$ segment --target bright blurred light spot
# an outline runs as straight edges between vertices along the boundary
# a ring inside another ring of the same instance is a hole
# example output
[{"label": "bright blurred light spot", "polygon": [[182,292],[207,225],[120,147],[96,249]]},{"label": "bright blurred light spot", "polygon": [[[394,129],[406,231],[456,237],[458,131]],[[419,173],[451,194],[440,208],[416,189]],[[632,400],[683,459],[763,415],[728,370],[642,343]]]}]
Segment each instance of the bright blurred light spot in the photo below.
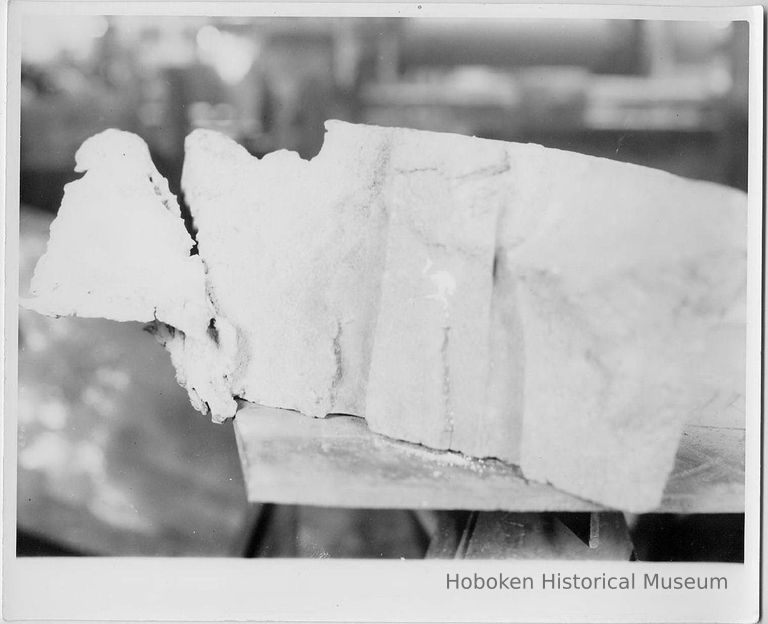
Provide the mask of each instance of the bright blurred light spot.
[{"label": "bright blurred light spot", "polygon": [[67,420],[67,411],[65,407],[61,402],[54,400],[50,400],[42,404],[39,408],[37,413],[38,419],[46,428],[53,430],[60,430],[65,427]]},{"label": "bright blurred light spot", "polygon": [[201,50],[210,50],[216,47],[221,34],[219,30],[213,26],[207,25],[199,29],[196,38],[197,43]]},{"label": "bright blurred light spot", "polygon": [[108,31],[109,21],[104,16],[36,16],[24,20],[21,41],[23,61],[31,63],[46,63],[54,60],[62,54],[69,54],[77,60],[86,59],[92,52],[95,40],[101,37]]},{"label": "bright blurred light spot", "polygon": [[201,60],[213,66],[224,81],[230,84],[237,84],[243,79],[250,69],[257,52],[256,45],[252,40],[219,30],[213,26],[207,25],[200,28],[197,33],[196,40]]},{"label": "bright blurred light spot", "polygon": [[93,38],[99,38],[105,35],[109,27],[109,21],[104,17],[95,17],[90,25],[90,36]]},{"label": "bright blurred light spot", "polygon": [[73,319],[69,317],[58,319],[45,317],[45,330],[49,338],[51,338],[55,341],[71,341],[75,331]]},{"label": "bright blurred light spot", "polygon": [[24,347],[34,352],[39,352],[45,350],[49,343],[48,336],[36,328],[31,328],[27,329],[25,326],[23,336],[23,341]]},{"label": "bright blurred light spot", "polygon": [[100,388],[95,386],[89,386],[81,393],[81,399],[83,403],[92,409],[98,414],[105,417],[111,415],[115,409],[115,403],[109,395]]},{"label": "bright blurred light spot", "polygon": [[125,493],[109,483],[104,483],[97,486],[97,495],[92,497],[88,502],[88,509],[96,516],[108,524],[126,530],[148,534],[154,533],[156,529],[151,521],[140,515],[132,501]]},{"label": "bright blurred light spot", "polygon": [[129,374],[122,370],[106,367],[100,367],[96,372],[96,379],[103,385],[118,390],[124,390],[129,384],[131,379]]},{"label": "bright blurred light spot", "polygon": [[727,95],[731,91],[733,84],[733,78],[729,67],[724,63],[714,63],[710,71],[709,78],[711,91],[714,95],[723,96]]},{"label": "bright blurred light spot", "polygon": [[106,463],[104,454],[101,448],[89,441],[82,441],[75,443],[58,433],[48,432],[41,432],[19,453],[19,464],[25,469],[43,472],[51,476],[62,477],[77,475],[86,476],[89,481],[96,482],[102,481],[106,473]]},{"label": "bright blurred light spot", "polygon": [[104,477],[106,468],[104,453],[100,448],[91,442],[87,441],[81,441],[75,446],[72,459],[74,464],[80,472],[84,473],[98,480]]},{"label": "bright blurred light spot", "polygon": [[151,41],[143,42],[137,49],[140,62],[146,67],[184,67],[194,62],[195,58],[195,44],[183,28],[183,21],[175,24],[163,22],[163,26],[157,37]]},{"label": "bright blurred light spot", "polygon": [[62,472],[66,470],[69,462],[71,447],[70,443],[58,434],[47,432],[35,437],[32,442],[19,452],[19,465],[28,470],[50,473]]}]

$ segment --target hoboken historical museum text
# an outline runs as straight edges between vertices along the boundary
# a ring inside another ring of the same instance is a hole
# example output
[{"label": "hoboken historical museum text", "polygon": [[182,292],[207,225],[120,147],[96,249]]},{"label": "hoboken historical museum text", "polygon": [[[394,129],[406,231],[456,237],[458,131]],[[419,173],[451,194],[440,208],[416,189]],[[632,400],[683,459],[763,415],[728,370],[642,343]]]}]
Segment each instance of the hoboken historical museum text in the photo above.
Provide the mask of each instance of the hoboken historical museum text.
[{"label": "hoboken historical museum text", "polygon": [[725,576],[675,576],[656,573],[631,573],[627,575],[610,575],[606,573],[594,575],[566,574],[555,572],[529,576],[518,576],[501,573],[493,574],[472,574],[446,573],[446,590],[636,590],[728,590],[728,581]]}]

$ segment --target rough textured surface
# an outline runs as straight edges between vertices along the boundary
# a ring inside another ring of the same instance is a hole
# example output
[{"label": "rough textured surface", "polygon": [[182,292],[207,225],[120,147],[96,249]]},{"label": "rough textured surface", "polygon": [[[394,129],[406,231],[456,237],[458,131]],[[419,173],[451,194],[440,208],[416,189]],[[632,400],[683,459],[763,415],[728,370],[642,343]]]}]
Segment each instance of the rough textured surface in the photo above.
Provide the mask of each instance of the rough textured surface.
[{"label": "rough textured surface", "polygon": [[737,403],[744,393],[746,201],[743,193],[642,168],[555,150],[451,135],[329,122],[325,146],[311,162],[283,150],[258,159],[222,135],[198,130],[188,137],[182,185],[198,230],[199,257],[189,257],[191,242],[178,217],[178,210],[139,139],[111,130],[83,144],[77,166],[89,173],[70,187],[35,279],[31,307],[45,313],[153,320],[156,336],[165,344],[194,405],[219,421],[235,414],[234,396],[319,417],[332,413],[364,414],[372,431],[434,447],[521,463],[524,475],[606,505],[641,512],[657,507],[674,458],[683,422],[692,411]]},{"label": "rough textured surface", "polygon": [[198,258],[189,254],[193,242],[184,227],[176,200],[152,163],[146,146],[140,138],[127,132],[108,130],[85,141],[76,154],[76,171],[86,173],[82,178],[67,185],[64,198],[57,217],[52,224],[47,251],[37,264],[30,288],[31,299],[25,302],[28,307],[42,313],[141,321],[159,319],[187,332],[195,332],[198,327],[207,325],[211,313],[205,294],[203,268]]},{"label": "rough textured surface", "polygon": [[293,409],[321,418],[330,412],[361,414],[371,349],[370,342],[377,307],[383,248],[383,213],[379,197],[381,172],[387,161],[387,132],[345,125],[347,131],[330,132],[322,152],[313,161],[304,161],[293,152],[279,151],[258,160],[233,142],[213,132],[197,131],[188,137],[182,185],[198,229],[199,247],[215,297],[216,308],[236,327],[240,361],[232,382],[234,394],[255,402]]},{"label": "rough textured surface", "polygon": [[[517,304],[522,320],[524,379],[522,467],[526,477],[546,481],[590,499],[633,511],[645,511],[656,506],[672,466],[681,428],[687,417],[716,393],[743,392],[744,378],[731,374],[742,366],[745,357],[746,205],[744,194],[714,185],[689,181],[648,169],[532,146],[512,146],[512,170],[518,191],[512,203],[527,213],[516,220],[519,243],[508,247],[507,261],[515,279]],[[717,341],[720,332],[730,332],[729,340]]]},{"label": "rough textured surface", "polygon": [[[191,137],[185,183],[201,233],[200,244],[222,312],[230,318],[249,312],[235,323],[247,338],[247,372],[242,378],[242,396],[263,404],[288,407],[319,417],[329,412],[364,413],[372,430],[433,447],[521,462],[525,475],[614,506],[642,512],[658,504],[686,415],[713,392],[728,395],[744,379],[726,374],[743,351],[746,218],[743,194],[638,167],[542,148],[435,134],[332,123],[321,155],[309,163],[283,152],[259,161],[241,152],[236,163],[218,153],[206,156],[200,145],[221,140],[200,134]],[[362,234],[361,252],[352,263],[339,249],[351,244],[346,231]],[[249,240],[255,256],[246,262],[230,254],[247,249]],[[206,205],[205,172],[215,182]],[[709,373],[692,365],[703,358],[709,362]],[[715,339],[728,327],[730,341]],[[285,243],[302,240],[300,250]],[[240,235],[242,244],[227,244]],[[194,151],[202,155],[196,168]]]},{"label": "rough textured surface", "polygon": [[[146,144],[136,135],[116,130],[107,130],[85,141],[76,154],[76,170],[86,172],[82,178],[67,185],[57,218],[52,222],[47,250],[36,266],[30,289],[31,297],[21,302],[28,308],[44,314],[59,316],[103,317],[116,320],[150,322],[159,339],[168,347],[177,370],[177,379],[186,388],[195,407],[219,420],[234,415],[236,407],[226,378],[231,367],[219,344],[228,334],[226,321],[218,319],[219,330],[215,341],[208,328],[218,322],[206,290],[204,268],[199,257],[189,255],[194,242],[185,229],[176,199],[169,191],[167,183],[153,165]],[[193,357],[181,357],[183,350]]]},{"label": "rough textured surface", "polygon": [[[321,155],[309,163],[283,151],[258,161],[217,135],[196,132],[189,139],[184,185],[200,230],[200,247],[220,309],[239,329],[245,365],[237,394],[259,403],[292,408],[317,417],[330,412],[363,413],[373,431],[433,447],[520,461],[527,477],[550,482],[587,498],[638,511],[657,506],[687,414],[714,391],[728,395],[744,378],[726,374],[743,351],[745,214],[743,194],[646,169],[534,146],[516,145],[457,136],[331,123]],[[708,374],[692,364],[701,358],[710,362]],[[730,341],[714,338],[729,326]]]},{"label": "rough textured surface", "polygon": [[386,252],[377,325],[375,330],[365,413],[370,427],[375,431],[435,448],[459,450],[476,455],[500,454],[508,445],[515,449],[517,440],[501,438],[501,444],[483,444],[484,430],[498,431],[486,417],[485,402],[489,364],[491,307],[496,226],[504,199],[494,178],[501,178],[509,169],[502,144],[459,136],[397,130],[393,136],[384,194],[387,217]]}]

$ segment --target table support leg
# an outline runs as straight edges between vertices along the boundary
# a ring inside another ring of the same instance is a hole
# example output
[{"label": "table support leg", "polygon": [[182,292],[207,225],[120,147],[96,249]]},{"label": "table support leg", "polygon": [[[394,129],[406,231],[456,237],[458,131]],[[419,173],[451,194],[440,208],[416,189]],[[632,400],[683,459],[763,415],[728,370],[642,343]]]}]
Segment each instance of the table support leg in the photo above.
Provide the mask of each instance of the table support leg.
[{"label": "table support leg", "polygon": [[553,513],[471,512],[437,512],[437,523],[426,556],[428,558],[501,559],[631,560],[633,548],[626,522],[621,512],[573,513],[569,514]]}]

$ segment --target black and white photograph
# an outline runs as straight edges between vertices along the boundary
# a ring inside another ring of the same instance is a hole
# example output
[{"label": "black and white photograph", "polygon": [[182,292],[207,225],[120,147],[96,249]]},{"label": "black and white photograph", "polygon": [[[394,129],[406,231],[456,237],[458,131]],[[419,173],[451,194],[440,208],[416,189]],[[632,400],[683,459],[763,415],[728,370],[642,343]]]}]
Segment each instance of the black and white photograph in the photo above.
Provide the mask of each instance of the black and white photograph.
[{"label": "black and white photograph", "polygon": [[[9,3],[4,396],[4,617],[54,619],[447,621],[652,621],[756,621],[758,613],[763,155],[762,8],[650,9],[417,4],[363,5],[160,3],[52,3]],[[65,589],[101,577],[108,593],[163,577],[171,589],[144,605]],[[221,610],[204,599],[220,586]]]}]

